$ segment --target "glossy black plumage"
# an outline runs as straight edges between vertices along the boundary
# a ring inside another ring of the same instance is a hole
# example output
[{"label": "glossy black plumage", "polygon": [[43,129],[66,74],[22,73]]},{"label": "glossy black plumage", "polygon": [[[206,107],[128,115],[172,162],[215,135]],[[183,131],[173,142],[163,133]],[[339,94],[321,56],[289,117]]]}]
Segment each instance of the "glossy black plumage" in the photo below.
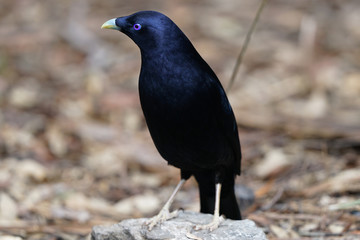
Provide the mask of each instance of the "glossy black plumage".
[{"label": "glossy black plumage", "polygon": [[221,192],[220,213],[229,218],[236,219],[242,218],[234,194],[234,179],[236,175],[240,175],[241,152],[236,122],[233,112],[223,88],[214,72],[201,57],[188,39],[178,27],[167,17],[161,13],[150,11],[142,11],[129,16],[117,18],[115,23],[119,30],[129,36],[140,48],[142,61],[139,82],[139,92],[142,109],[152,138],[160,154],[169,164],[181,169],[181,179],[187,179],[193,174],[199,183],[201,208],[201,212],[214,213],[215,193],[215,183],[221,183],[223,187]]}]

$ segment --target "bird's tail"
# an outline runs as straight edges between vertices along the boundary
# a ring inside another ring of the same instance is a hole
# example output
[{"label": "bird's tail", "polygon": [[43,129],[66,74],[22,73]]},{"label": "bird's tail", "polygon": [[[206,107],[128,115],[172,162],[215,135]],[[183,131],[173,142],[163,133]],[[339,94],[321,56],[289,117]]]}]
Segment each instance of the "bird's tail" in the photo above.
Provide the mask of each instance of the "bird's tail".
[{"label": "bird's tail", "polygon": [[[241,220],[241,214],[237,202],[235,195],[234,188],[234,183],[235,179],[233,174],[231,173],[229,174],[225,174],[222,179],[222,185],[220,199],[220,215],[224,214],[227,218],[237,220]],[[199,172],[194,174],[199,186],[200,198],[200,212],[205,213],[209,213],[213,214],[215,206],[215,173],[206,171],[207,172]]]}]

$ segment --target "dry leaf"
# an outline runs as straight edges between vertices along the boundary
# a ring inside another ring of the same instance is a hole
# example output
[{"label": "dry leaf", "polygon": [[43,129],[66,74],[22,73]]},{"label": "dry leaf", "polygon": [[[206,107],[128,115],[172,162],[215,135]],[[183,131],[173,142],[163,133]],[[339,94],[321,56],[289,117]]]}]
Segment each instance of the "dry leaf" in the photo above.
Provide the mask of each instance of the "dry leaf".
[{"label": "dry leaf", "polygon": [[339,173],[335,176],[306,190],[304,193],[306,196],[310,196],[324,192],[331,193],[336,193],[348,191],[360,191],[360,169],[349,169],[343,171]]},{"label": "dry leaf", "polygon": [[153,194],[142,194],[144,195],[139,195],[135,196],[122,200],[116,204],[115,204],[114,208],[116,209],[118,213],[126,215],[130,215],[133,212],[138,212],[144,215],[149,214],[154,212],[161,207],[161,204],[158,198]]},{"label": "dry leaf", "polygon": [[30,179],[35,180],[39,182],[44,181],[46,177],[47,169],[42,165],[34,160],[30,159],[26,159],[19,162],[19,163],[15,169],[18,176],[26,179]]},{"label": "dry leaf", "polygon": [[273,149],[266,153],[266,154],[263,160],[258,163],[255,168],[255,174],[260,177],[263,178],[268,178],[268,177],[276,175],[285,170],[291,165],[291,163],[288,156],[280,149]]},{"label": "dry leaf", "polygon": [[4,193],[0,193],[0,220],[2,221],[6,220],[7,221],[15,220],[17,218],[18,210],[17,204],[8,194]]}]

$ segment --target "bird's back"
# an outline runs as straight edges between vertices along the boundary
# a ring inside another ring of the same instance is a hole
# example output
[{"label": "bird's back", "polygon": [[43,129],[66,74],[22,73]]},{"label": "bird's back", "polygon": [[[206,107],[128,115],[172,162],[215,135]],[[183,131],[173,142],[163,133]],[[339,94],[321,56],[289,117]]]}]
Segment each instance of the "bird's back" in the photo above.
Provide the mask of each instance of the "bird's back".
[{"label": "bird's back", "polygon": [[235,174],[239,174],[241,155],[236,122],[230,105],[221,84],[212,70],[200,56],[184,34],[181,38],[173,41],[182,41],[182,43],[175,43],[176,48],[165,46],[161,53],[157,52],[155,57],[150,57],[149,53],[143,53],[139,85],[140,98],[142,107],[150,133],[159,152],[171,164],[183,170],[215,169],[220,167],[233,168]]}]

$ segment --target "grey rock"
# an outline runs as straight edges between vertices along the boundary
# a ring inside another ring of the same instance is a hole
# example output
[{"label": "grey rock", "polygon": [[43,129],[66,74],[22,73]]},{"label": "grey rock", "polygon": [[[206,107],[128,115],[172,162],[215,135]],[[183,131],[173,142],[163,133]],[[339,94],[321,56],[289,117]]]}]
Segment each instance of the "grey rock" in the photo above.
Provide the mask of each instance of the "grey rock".
[{"label": "grey rock", "polygon": [[118,240],[122,239],[141,240],[171,240],[169,239],[184,240],[194,239],[201,240],[240,240],[244,239],[249,240],[259,240],[266,239],[264,232],[256,226],[254,222],[250,220],[240,220],[236,221],[226,219],[219,227],[219,228],[211,232],[206,230],[196,231],[192,228],[199,223],[200,225],[209,223],[212,219],[212,215],[192,212],[180,212],[178,216],[161,224],[154,227],[152,231],[148,231],[147,227],[145,224],[146,218],[124,220],[120,223],[109,226],[94,226],[92,230],[91,237],[92,240]]}]

